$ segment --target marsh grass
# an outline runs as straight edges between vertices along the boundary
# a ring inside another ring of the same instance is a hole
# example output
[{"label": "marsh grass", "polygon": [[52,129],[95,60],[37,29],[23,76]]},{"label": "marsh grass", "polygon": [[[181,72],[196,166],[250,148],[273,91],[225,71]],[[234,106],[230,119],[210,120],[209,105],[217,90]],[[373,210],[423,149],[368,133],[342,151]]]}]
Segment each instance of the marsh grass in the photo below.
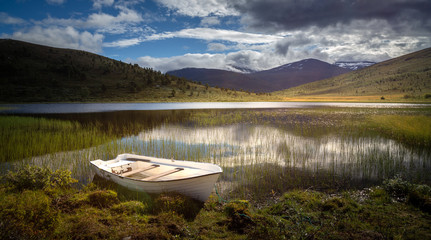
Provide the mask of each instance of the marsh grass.
[{"label": "marsh grass", "polygon": [[0,139],[2,146],[0,153],[0,162],[8,162],[55,152],[75,150],[86,148],[102,144],[111,140],[113,136],[106,132],[100,131],[97,123],[84,127],[77,122],[29,117],[5,116],[0,116]]},{"label": "marsh grass", "polygon": [[402,142],[412,146],[417,146],[431,148],[431,116],[411,116],[389,115],[380,115],[378,116],[371,116],[369,119],[371,126],[377,129],[384,135]]},{"label": "marsh grass", "polygon": [[[74,144],[70,150],[52,148],[49,153],[34,154],[42,147],[29,145],[27,156],[8,163],[18,169],[28,164],[48,167],[54,175],[56,169],[68,169],[73,177],[79,180],[82,188],[62,189],[52,188],[15,190],[11,192],[0,183],[0,213],[13,224],[2,233],[9,237],[57,239],[62,238],[89,239],[94,238],[171,239],[175,238],[208,239],[220,238],[237,239],[302,239],[306,238],[325,239],[365,239],[426,239],[431,237],[429,216],[431,188],[427,185],[415,183],[431,183],[429,172],[431,165],[429,148],[418,144],[414,145],[383,130],[384,123],[396,120],[391,129],[397,129],[406,124],[419,128],[427,124],[428,110],[394,109],[318,109],[235,111],[195,111],[177,118],[168,118],[148,127],[134,115],[131,124],[97,124],[92,122],[78,123],[73,121],[15,117],[1,117],[2,134],[13,132],[26,136],[25,129],[55,141],[68,141]],[[111,159],[124,152],[168,158],[216,163],[223,167],[223,173],[215,186],[217,190],[204,205],[178,195],[152,195],[129,191],[116,184],[94,177],[88,162],[95,159]],[[93,138],[101,138],[82,148],[83,140],[72,142],[93,133]],[[28,144],[25,138],[20,138],[21,144]],[[415,130],[400,130],[404,134]],[[55,138],[60,132],[64,138]],[[374,187],[382,182],[384,187]]]},{"label": "marsh grass", "polygon": [[[42,166],[47,166],[52,169],[66,168],[83,184],[91,183],[93,174],[88,161],[96,159],[111,159],[122,153],[127,152],[163,158],[216,163],[225,170],[216,185],[223,199],[243,198],[259,202],[278,196],[289,189],[300,188],[310,188],[328,192],[372,186],[400,173],[412,182],[431,182],[428,172],[431,167],[430,154],[426,147],[420,145],[412,146],[406,143],[404,139],[385,135],[382,129],[388,119],[396,119],[400,125],[407,124],[419,128],[427,123],[428,110],[418,109],[360,109],[338,108],[319,108],[317,109],[242,110],[213,110],[191,111],[186,114],[172,113],[174,117],[166,116],[154,123],[142,120],[140,115],[133,114],[130,122],[119,122],[114,124],[108,121],[102,124],[88,121],[84,123],[36,118],[2,117],[2,121],[9,118],[9,123],[2,123],[2,136],[12,132],[19,136],[16,144],[10,144],[9,149],[14,152],[17,160],[12,169],[27,164]],[[45,139],[33,144],[26,138],[32,135]],[[133,200],[149,198],[131,193],[128,197]],[[422,124],[411,124],[418,119],[422,119]],[[119,115],[115,115],[114,120],[124,119]],[[33,133],[26,133],[25,128]],[[26,149],[21,146],[31,146]],[[413,133],[413,138],[418,137]]]}]

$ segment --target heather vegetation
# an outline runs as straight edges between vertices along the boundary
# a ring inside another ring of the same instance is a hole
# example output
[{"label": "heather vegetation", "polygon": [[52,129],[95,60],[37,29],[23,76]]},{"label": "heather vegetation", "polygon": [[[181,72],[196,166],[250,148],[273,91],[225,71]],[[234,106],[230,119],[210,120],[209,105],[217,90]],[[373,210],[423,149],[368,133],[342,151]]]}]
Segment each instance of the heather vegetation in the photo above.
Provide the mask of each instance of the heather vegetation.
[{"label": "heather vegetation", "polygon": [[[412,184],[400,178],[389,179],[380,186],[359,190],[331,194],[309,190],[292,190],[287,192],[273,202],[260,207],[247,200],[224,200],[213,195],[205,204],[174,194],[156,196],[153,200],[141,201],[120,198],[117,192],[107,189],[101,189],[95,185],[91,184],[79,190],[70,186],[75,180],[70,177],[70,172],[65,170],[52,171],[37,167],[25,167],[16,172],[10,172],[2,177],[0,188],[0,238],[5,239],[202,239],[301,239],[305,238],[320,239],[430,239],[431,188],[427,185]],[[190,214],[190,206],[195,208],[194,214]],[[36,185],[31,182],[41,183]]]}]

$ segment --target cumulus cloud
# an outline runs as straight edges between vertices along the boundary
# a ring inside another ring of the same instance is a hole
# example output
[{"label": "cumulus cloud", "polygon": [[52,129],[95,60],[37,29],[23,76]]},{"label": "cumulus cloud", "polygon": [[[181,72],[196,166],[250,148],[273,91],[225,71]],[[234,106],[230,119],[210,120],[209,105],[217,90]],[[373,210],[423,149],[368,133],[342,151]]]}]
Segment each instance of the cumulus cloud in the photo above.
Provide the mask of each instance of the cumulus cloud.
[{"label": "cumulus cloud", "polygon": [[[355,61],[366,60],[379,62],[427,47],[431,45],[430,36],[416,36],[416,32],[400,36],[396,30],[392,29],[387,21],[382,19],[373,20],[355,20],[347,24],[340,23],[335,25],[322,28],[315,26],[311,26],[284,32],[282,37],[275,35],[261,35],[275,37],[268,41],[255,40],[252,45],[243,43],[235,38],[228,38],[226,34],[221,37],[216,34],[201,38],[209,41],[207,50],[212,52],[235,51],[227,53],[209,54],[202,54],[198,55],[192,54],[161,59],[148,57],[140,58],[137,62],[142,65],[165,71],[188,67],[215,68],[229,70],[231,65],[259,70],[268,69],[292,62],[308,58],[314,58],[331,63],[341,60]],[[164,37],[173,37],[186,36],[200,38],[187,31],[188,35],[184,33],[171,33]],[[207,31],[194,29],[192,32],[204,33]],[[228,45],[217,41],[227,41],[234,44]],[[162,39],[161,35],[156,35],[158,39]]]},{"label": "cumulus cloud", "polygon": [[114,4],[114,0],[93,0],[93,7],[97,9],[101,9],[104,6],[112,6]]},{"label": "cumulus cloud", "polygon": [[119,13],[117,15],[113,15],[101,12],[95,13],[90,14],[87,18],[80,19],[74,18],[54,18],[49,16],[41,21],[34,22],[39,25],[52,26],[71,26],[76,28],[89,29],[95,30],[100,33],[104,32],[114,34],[120,34],[132,32],[139,32],[143,30],[142,26],[138,26],[138,24],[142,23],[144,20],[141,14],[134,10],[124,7],[116,7],[119,9]]},{"label": "cumulus cloud", "polygon": [[180,56],[176,56],[165,58],[156,58],[149,56],[140,57],[136,60],[129,60],[135,62],[144,67],[149,67],[165,72],[172,70],[179,69],[187,67],[206,68],[212,68],[223,69],[226,63],[225,60],[226,59],[224,54],[187,54]]},{"label": "cumulus cloud", "polygon": [[39,26],[34,26],[36,27],[31,28],[26,31],[19,31],[15,32],[11,35],[4,35],[1,37],[5,37],[18,40],[26,41],[38,44],[47,45],[55,47],[66,48],[78,49],[96,53],[101,52],[102,43],[104,37],[100,34],[93,34],[87,31],[81,32],[72,27],[53,27],[43,28]]},{"label": "cumulus cloud", "polygon": [[180,56],[176,56],[165,58],[156,58],[148,56],[141,57],[136,60],[128,60],[137,63],[144,67],[150,67],[159,70],[163,72],[190,67],[201,68],[209,68],[231,70],[231,66],[245,67],[258,70],[264,70],[280,64],[283,60],[278,56],[268,52],[264,53],[256,51],[245,50],[224,54],[187,54]]},{"label": "cumulus cloud", "polygon": [[9,24],[14,25],[27,23],[26,22],[24,19],[13,17],[6,13],[2,12],[0,12],[0,24]]},{"label": "cumulus cloud", "polygon": [[194,17],[206,17],[211,15],[218,16],[235,16],[239,13],[233,8],[229,6],[229,0],[211,0],[207,1],[199,0],[155,0],[160,4],[164,6],[178,14],[183,15]]}]

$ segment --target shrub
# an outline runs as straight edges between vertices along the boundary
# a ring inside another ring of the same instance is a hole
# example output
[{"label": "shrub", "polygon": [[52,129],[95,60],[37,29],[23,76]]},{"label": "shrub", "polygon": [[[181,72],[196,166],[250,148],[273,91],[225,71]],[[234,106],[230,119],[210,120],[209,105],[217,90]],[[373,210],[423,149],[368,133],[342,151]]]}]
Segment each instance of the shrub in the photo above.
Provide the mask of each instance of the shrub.
[{"label": "shrub", "polygon": [[411,186],[410,182],[405,181],[401,178],[402,177],[398,175],[391,179],[385,180],[383,183],[383,188],[393,197],[398,201],[404,201],[406,198],[410,190]]},{"label": "shrub", "polygon": [[51,171],[47,168],[43,168],[35,166],[27,166],[22,168],[15,172],[9,171],[3,178],[4,181],[15,190],[20,191],[27,189],[30,190],[42,189],[48,186],[50,182]]},{"label": "shrub", "polygon": [[431,94],[426,94],[425,93],[424,98],[427,99],[431,98]]},{"label": "shrub", "polygon": [[106,208],[114,205],[115,204],[119,203],[119,201],[117,197],[117,193],[113,191],[109,190],[100,190],[89,193],[87,196],[88,203],[92,206],[100,208]]},{"label": "shrub", "polygon": [[22,168],[15,172],[10,171],[3,177],[3,181],[13,189],[18,191],[29,190],[36,190],[45,189],[49,187],[58,187],[63,188],[70,187],[71,184],[77,182],[77,180],[72,178],[70,170],[57,170],[53,172],[49,169],[45,167],[32,166],[26,165],[28,166]]},{"label": "shrub", "polygon": [[28,190],[18,194],[14,193],[0,195],[0,237],[3,239],[42,239],[47,238],[55,227],[58,219],[58,213],[51,206],[51,199],[41,191],[30,191]]},{"label": "shrub", "polygon": [[128,215],[135,214],[142,215],[146,213],[148,208],[145,204],[139,201],[126,201],[128,202],[123,202],[113,206],[111,209],[114,213],[120,214],[124,214]]}]

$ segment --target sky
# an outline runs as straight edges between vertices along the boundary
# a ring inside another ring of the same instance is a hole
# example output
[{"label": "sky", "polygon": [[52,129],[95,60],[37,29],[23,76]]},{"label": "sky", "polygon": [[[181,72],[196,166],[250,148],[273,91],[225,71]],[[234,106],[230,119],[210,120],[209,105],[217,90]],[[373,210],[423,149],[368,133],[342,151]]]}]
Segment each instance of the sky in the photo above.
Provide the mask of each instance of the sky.
[{"label": "sky", "polygon": [[426,48],[431,47],[431,0],[220,0],[0,0],[0,38],[15,39],[55,47],[76,49],[88,51],[125,62],[136,63],[143,67],[149,67],[162,72],[189,67],[210,68],[233,70],[240,68],[263,70],[308,58],[313,58],[332,63],[339,61],[382,61]]}]

